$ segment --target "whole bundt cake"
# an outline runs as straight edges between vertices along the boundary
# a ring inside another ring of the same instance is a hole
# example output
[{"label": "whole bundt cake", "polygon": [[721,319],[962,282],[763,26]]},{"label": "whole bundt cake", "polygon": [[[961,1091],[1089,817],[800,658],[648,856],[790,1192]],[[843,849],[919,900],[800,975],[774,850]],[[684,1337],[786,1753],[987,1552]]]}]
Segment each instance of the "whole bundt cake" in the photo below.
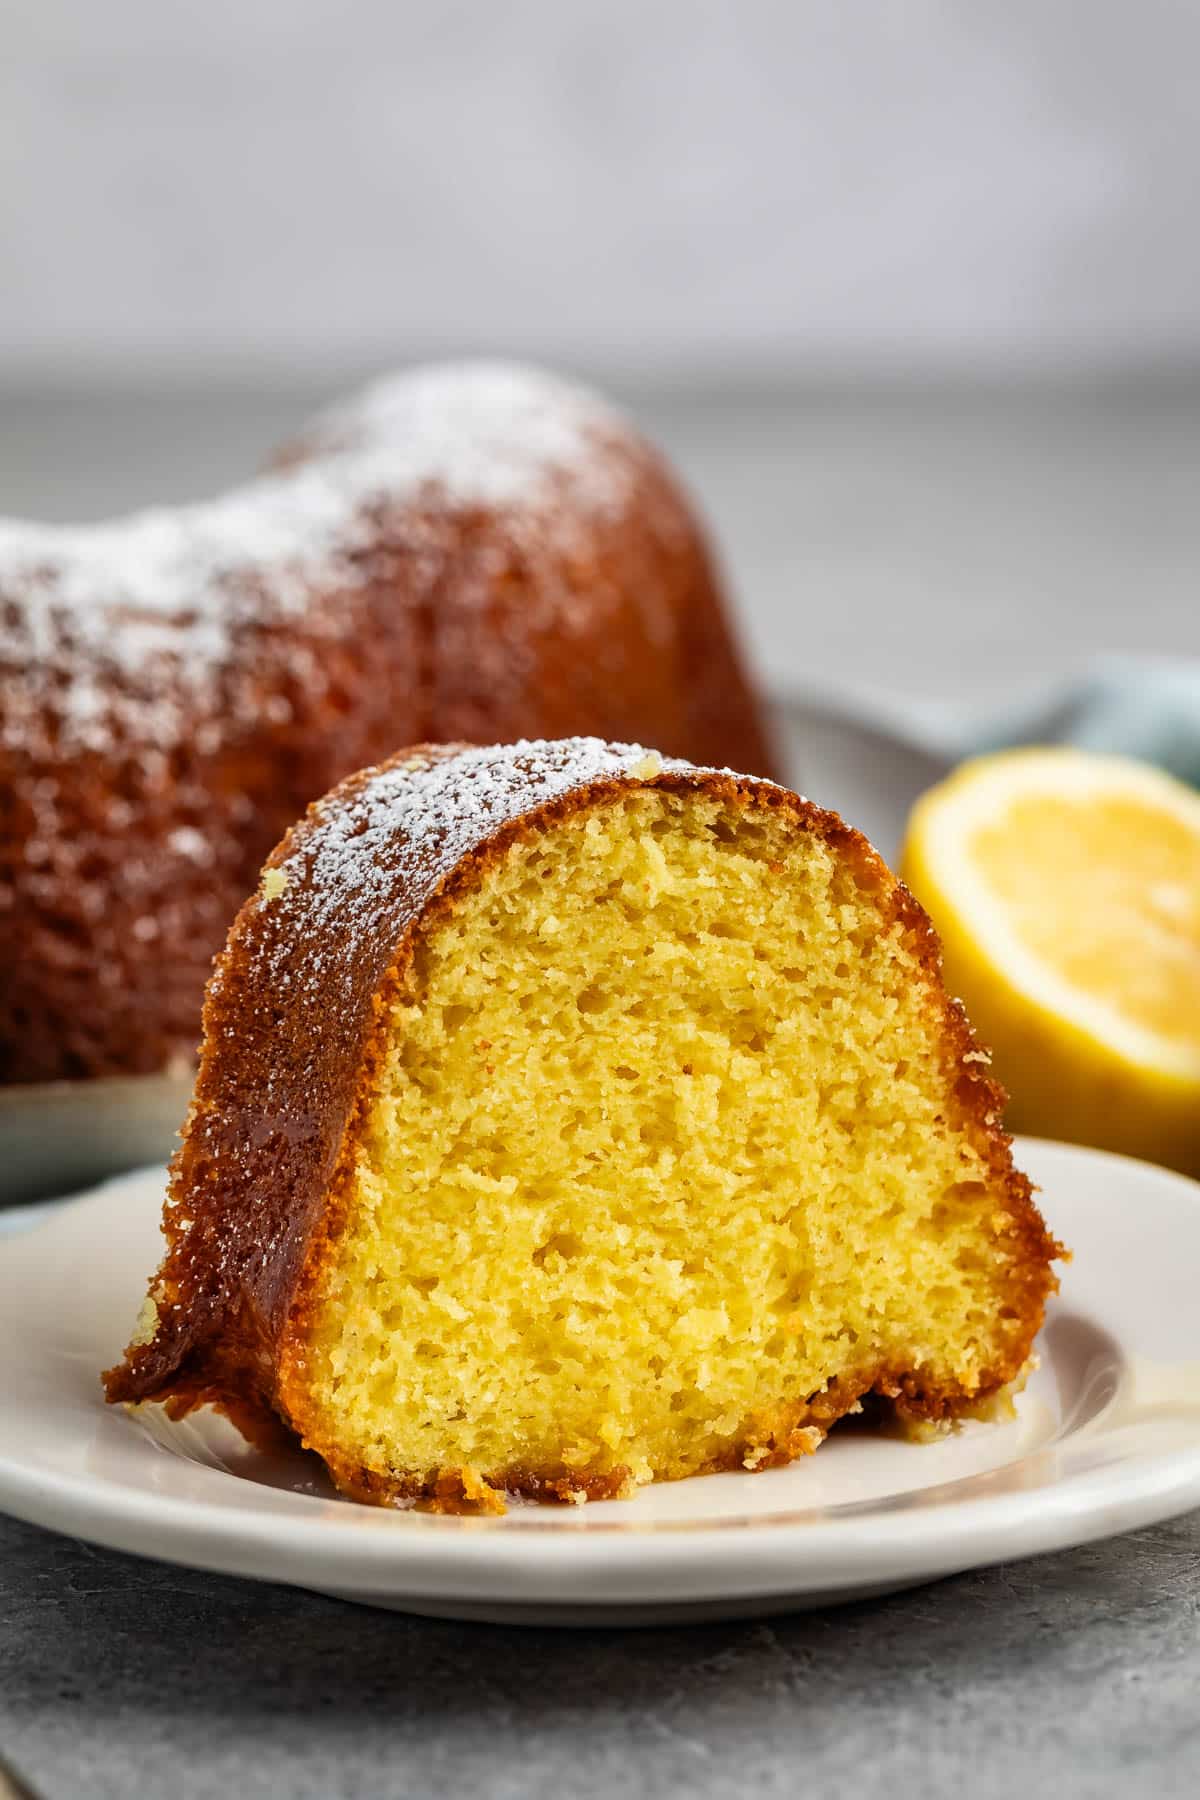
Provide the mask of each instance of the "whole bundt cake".
[{"label": "whole bundt cake", "polygon": [[949,1421],[1015,1380],[1030,1355],[1058,1253],[1012,1160],[986,1058],[940,981],[938,945],[926,916],[858,833],[783,787],[593,739],[487,748],[417,748],[343,782],[284,838],[238,917],[209,987],[199,1080],[163,1217],[168,1249],[126,1360],[105,1378],[112,1401],[166,1401],[177,1415],[212,1401],[246,1424],[277,1413],[355,1497],[500,1506],[505,1491],[565,1500],[622,1494],[651,1479],[783,1463],[817,1446],[830,1424],[875,1394],[915,1419]]},{"label": "whole bundt cake", "polygon": [[302,808],[349,771],[415,740],[478,740],[583,731],[652,738],[678,754],[769,772],[769,760],[701,530],[665,463],[618,413],[592,394],[545,374],[495,364],[434,367],[384,382],[316,424],[277,472],[211,503],[70,530],[0,521],[0,1082],[156,1071],[194,1055],[204,978],[264,855]]}]

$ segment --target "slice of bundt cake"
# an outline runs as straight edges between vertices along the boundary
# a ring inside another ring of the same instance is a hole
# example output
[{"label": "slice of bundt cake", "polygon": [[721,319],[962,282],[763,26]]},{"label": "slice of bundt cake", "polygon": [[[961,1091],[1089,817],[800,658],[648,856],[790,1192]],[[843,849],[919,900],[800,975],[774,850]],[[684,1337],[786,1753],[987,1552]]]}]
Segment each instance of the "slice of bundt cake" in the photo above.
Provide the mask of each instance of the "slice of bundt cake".
[{"label": "slice of bundt cake", "polygon": [[339,785],[284,838],[236,922],[209,987],[199,1081],[164,1214],[168,1250],[126,1361],[106,1376],[110,1400],[224,1405],[236,1418],[274,1410],[324,1459],[344,1492],[384,1502],[411,1495],[495,1505],[502,1490],[562,1499],[621,1494],[651,1479],[782,1463],[816,1446],[831,1423],[876,1393],[916,1419],[950,1420],[1019,1376],[1042,1318],[1056,1249],[1011,1158],[986,1057],[940,982],[938,946],[926,916],[858,833],[783,787],[591,739],[490,748],[417,748]]}]

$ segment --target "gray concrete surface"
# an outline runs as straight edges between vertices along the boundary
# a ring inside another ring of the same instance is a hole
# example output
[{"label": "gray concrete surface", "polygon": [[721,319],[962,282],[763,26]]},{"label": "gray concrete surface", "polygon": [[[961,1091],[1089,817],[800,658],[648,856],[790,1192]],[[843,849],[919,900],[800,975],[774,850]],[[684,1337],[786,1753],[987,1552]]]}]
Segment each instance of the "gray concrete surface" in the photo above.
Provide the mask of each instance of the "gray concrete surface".
[{"label": "gray concrete surface", "polygon": [[50,1800],[168,1800],[480,1796],[480,1800],[587,1800],[604,1795],[710,1800],[811,1794],[825,1800],[999,1800],[1047,1794],[1067,1800],[1190,1800],[1200,1789],[1200,1513],[1108,1544],[965,1576],[883,1601],[765,1621],[631,1631],[558,1632],[427,1621],[104,1554],[8,1520],[0,1524],[0,1750]]}]

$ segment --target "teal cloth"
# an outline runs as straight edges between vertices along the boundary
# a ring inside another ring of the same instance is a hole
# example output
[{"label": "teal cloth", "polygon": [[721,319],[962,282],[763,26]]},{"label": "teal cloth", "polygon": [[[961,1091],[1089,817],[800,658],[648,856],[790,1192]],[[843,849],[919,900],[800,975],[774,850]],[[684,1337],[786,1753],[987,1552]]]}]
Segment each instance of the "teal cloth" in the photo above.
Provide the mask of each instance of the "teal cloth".
[{"label": "teal cloth", "polygon": [[928,746],[956,759],[1019,745],[1058,743],[1131,756],[1153,764],[1200,789],[1200,662],[1131,657],[1103,659],[1073,683],[1057,684],[991,716],[942,713],[936,719],[927,715],[917,724],[917,733]]}]

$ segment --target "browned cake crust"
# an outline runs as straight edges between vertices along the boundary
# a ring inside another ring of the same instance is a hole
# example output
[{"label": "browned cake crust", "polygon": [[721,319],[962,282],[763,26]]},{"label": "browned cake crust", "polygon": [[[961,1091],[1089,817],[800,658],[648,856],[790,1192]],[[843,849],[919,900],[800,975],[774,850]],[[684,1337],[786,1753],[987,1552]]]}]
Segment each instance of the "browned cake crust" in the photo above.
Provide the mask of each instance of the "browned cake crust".
[{"label": "browned cake crust", "polygon": [[0,522],[0,1083],[157,1071],[194,1056],[204,982],[230,922],[267,852],[305,805],[347,773],[412,741],[495,740],[585,732],[651,741],[688,758],[771,773],[770,758],[700,525],[662,458],[598,398],[533,371],[467,364],[387,382],[317,427],[282,472],[208,505],[70,531]]},{"label": "browned cake crust", "polygon": [[[907,1369],[870,1367],[826,1394],[802,1397],[770,1426],[774,1448],[761,1466],[790,1461],[869,1392],[884,1396],[910,1416],[939,1422],[970,1410],[1021,1373],[1055,1282],[1050,1263],[1061,1250],[1047,1231],[1000,1122],[1004,1101],[960,1007],[941,987],[939,943],[925,913],[864,838],[833,814],[772,783],[669,761],[649,779],[631,747],[574,742],[477,749],[422,746],[353,776],[309,810],[270,857],[263,885],[241,909],[208,989],[201,1061],[193,1106],[172,1171],[163,1227],[169,1247],[156,1285],[157,1330],[104,1377],[110,1401],[165,1401],[177,1416],[204,1402],[221,1405],[249,1429],[277,1414],[303,1432],[302,1367],[310,1295],[340,1230],[344,1201],[388,1038],[390,1009],[408,992],[421,940],[515,841],[529,840],[576,810],[617,798],[632,784],[707,793],[746,809],[773,810],[836,848],[909,935],[932,979],[940,1033],[970,1142],[987,1159],[1017,1249],[1003,1359],[971,1392],[922,1386]],[[360,1498],[383,1502],[423,1493],[437,1504],[488,1503],[476,1476],[450,1469],[428,1485],[383,1480],[319,1444],[339,1486]],[[512,1467],[487,1473],[492,1486],[551,1499],[618,1492],[622,1470],[597,1478]]]}]

